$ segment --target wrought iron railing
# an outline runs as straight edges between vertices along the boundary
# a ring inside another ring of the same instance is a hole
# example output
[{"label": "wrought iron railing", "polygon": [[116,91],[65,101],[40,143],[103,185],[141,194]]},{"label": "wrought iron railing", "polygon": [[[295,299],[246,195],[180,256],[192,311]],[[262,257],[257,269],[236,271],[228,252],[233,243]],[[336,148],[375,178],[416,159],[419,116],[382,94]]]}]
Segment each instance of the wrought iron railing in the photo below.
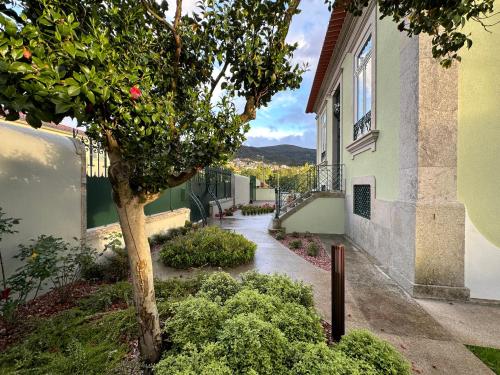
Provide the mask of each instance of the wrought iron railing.
[{"label": "wrought iron railing", "polygon": [[353,140],[357,140],[359,138],[364,134],[370,131],[371,129],[371,111],[369,111],[357,122],[354,124],[353,129]]},{"label": "wrought iron railing", "polygon": [[73,138],[79,139],[83,144],[85,148],[86,158],[86,172],[87,176],[94,177],[107,177],[108,173],[109,159],[106,152],[102,146],[97,142],[92,140],[85,135],[85,133],[73,129]]},{"label": "wrought iron railing", "polygon": [[331,165],[322,164],[311,167],[306,173],[299,175],[294,178],[284,181],[275,189],[276,197],[276,218],[302,202],[305,199],[315,192],[340,192],[344,191],[343,173],[343,164],[335,164]]}]

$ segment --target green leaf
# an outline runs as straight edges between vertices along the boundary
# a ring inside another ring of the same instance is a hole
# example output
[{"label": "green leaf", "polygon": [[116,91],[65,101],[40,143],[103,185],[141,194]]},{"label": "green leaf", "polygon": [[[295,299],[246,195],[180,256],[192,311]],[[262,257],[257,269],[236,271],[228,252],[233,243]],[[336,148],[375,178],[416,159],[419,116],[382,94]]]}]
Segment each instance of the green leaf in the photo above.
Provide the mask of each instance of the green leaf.
[{"label": "green leaf", "polygon": [[76,96],[80,94],[80,87],[78,86],[69,86],[67,91],[69,96],[74,97],[72,96]]},{"label": "green leaf", "polygon": [[76,49],[72,42],[67,41],[63,43],[63,47],[66,52],[68,53],[74,58],[76,53]]},{"label": "green leaf", "polygon": [[90,90],[87,90],[86,95],[89,100],[92,104],[95,104],[95,97],[94,93]]},{"label": "green leaf", "polygon": [[13,62],[9,67],[9,71],[19,73],[23,73],[32,72],[33,69],[32,68],[30,64],[19,62]]},{"label": "green leaf", "polygon": [[72,108],[72,103],[67,103],[61,102],[56,104],[56,114],[66,113],[67,112]]}]

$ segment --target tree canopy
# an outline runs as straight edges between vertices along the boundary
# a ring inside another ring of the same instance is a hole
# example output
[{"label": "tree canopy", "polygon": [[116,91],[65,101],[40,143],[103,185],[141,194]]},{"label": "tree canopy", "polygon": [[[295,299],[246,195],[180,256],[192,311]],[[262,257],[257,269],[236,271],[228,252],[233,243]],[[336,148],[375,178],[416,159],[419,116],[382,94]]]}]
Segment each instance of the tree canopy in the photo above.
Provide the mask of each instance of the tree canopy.
[{"label": "tree canopy", "polygon": [[[380,12],[381,18],[390,17],[396,22],[400,31],[405,32],[410,36],[426,33],[432,36],[432,52],[434,57],[440,60],[441,64],[446,67],[450,66],[454,60],[460,61],[459,51],[464,47],[470,48],[473,43],[472,37],[463,30],[466,23],[471,21],[480,23],[486,30],[495,23],[491,18],[499,13],[495,13],[494,6],[494,0],[377,0]],[[370,0],[325,0],[331,7],[340,6],[357,16],[361,14],[364,8],[368,6]]]}]

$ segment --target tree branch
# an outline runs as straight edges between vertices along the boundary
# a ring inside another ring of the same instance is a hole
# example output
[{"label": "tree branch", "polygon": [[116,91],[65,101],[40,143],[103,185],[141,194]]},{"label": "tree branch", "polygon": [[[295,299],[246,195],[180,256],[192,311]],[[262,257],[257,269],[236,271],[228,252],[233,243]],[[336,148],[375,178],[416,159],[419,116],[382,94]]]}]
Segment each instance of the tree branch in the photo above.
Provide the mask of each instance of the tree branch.
[{"label": "tree branch", "polygon": [[175,49],[174,72],[174,76],[172,82],[172,90],[175,94],[177,87],[177,82],[179,74],[179,70],[180,60],[182,49],[182,41],[180,35],[178,31],[181,19],[182,11],[182,0],[177,0],[176,5],[176,9],[174,21],[173,30],[172,28],[176,48]]},{"label": "tree branch", "polygon": [[192,168],[187,171],[185,171],[181,173],[177,176],[171,176],[167,177],[167,183],[170,188],[175,187],[187,181],[192,178],[195,174],[201,170],[201,168]]},{"label": "tree branch", "polygon": [[246,98],[246,102],[244,111],[240,116],[240,120],[244,123],[246,123],[256,118],[256,107],[257,107],[256,103],[256,99],[254,96],[250,96]]},{"label": "tree branch", "polygon": [[215,80],[212,81],[212,83],[210,93],[210,97],[212,97],[214,91],[220,81],[225,74],[225,70],[226,71],[228,66],[228,62],[226,61],[222,69],[218,75]]},{"label": "tree branch", "polygon": [[168,22],[165,18],[156,13],[150,5],[147,0],[141,0],[141,2],[146,9],[149,14],[159,21],[163,23],[172,31],[174,31],[174,28],[172,24]]}]

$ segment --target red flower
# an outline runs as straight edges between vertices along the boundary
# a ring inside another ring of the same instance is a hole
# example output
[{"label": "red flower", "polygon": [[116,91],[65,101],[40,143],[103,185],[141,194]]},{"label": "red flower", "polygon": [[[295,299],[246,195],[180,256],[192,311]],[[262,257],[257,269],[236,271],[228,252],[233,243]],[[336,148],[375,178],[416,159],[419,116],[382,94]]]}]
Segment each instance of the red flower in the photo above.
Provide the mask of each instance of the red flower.
[{"label": "red flower", "polygon": [[11,289],[9,288],[5,288],[7,289],[2,290],[0,294],[0,299],[3,300],[7,300],[9,297]]},{"label": "red flower", "polygon": [[134,86],[130,88],[130,94],[132,99],[135,100],[141,97],[142,93],[140,89],[136,86]]},{"label": "red flower", "polygon": [[24,58],[28,59],[29,60],[31,58],[32,54],[26,47],[23,47],[23,54]]}]

